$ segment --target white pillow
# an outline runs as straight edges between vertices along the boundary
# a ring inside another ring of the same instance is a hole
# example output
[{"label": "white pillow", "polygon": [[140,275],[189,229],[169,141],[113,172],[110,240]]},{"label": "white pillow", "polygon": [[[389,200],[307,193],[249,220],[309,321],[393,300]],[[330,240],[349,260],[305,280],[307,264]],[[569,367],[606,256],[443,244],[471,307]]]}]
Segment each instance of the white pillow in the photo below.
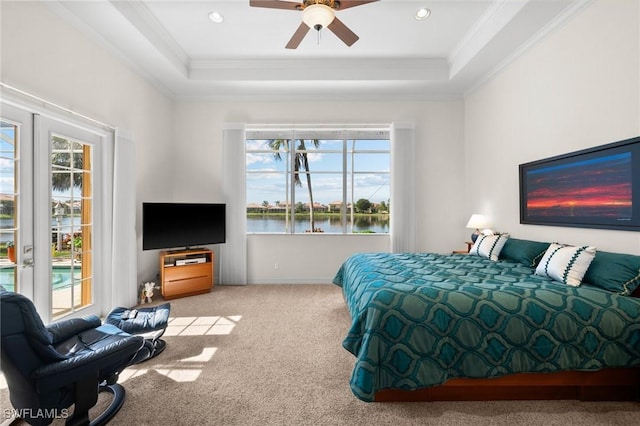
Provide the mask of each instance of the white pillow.
[{"label": "white pillow", "polygon": [[548,248],[536,269],[535,275],[545,276],[568,285],[576,287],[580,285],[584,276],[596,253],[596,248],[589,246],[581,246],[581,247],[562,245],[553,242]]},{"label": "white pillow", "polygon": [[475,255],[497,261],[501,250],[509,237],[509,234],[497,234],[493,235],[479,235],[477,239],[469,252],[470,255]]}]

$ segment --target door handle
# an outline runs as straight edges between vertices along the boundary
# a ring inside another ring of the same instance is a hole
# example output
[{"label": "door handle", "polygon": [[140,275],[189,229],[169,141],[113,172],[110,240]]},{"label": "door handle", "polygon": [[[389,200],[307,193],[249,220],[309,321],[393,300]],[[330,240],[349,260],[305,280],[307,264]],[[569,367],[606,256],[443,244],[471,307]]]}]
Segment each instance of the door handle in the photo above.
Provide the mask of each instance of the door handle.
[{"label": "door handle", "polygon": [[[22,268],[33,267],[34,265],[34,261],[31,254],[28,259],[23,259],[22,264]],[[30,255],[33,251],[33,245],[25,245],[23,248],[23,254],[26,255]]]}]

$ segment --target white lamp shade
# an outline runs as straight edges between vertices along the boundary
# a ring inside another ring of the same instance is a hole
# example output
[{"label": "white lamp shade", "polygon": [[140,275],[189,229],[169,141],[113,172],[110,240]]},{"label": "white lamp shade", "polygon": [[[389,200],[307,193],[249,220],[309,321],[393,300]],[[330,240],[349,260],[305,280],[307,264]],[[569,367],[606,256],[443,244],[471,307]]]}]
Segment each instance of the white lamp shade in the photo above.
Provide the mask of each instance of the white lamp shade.
[{"label": "white lamp shade", "polygon": [[304,8],[303,13],[303,22],[312,29],[319,25],[323,28],[327,27],[334,20],[335,16],[333,9],[323,4],[314,4]]},{"label": "white lamp shade", "polygon": [[487,228],[489,227],[488,222],[484,215],[480,214],[472,214],[472,215],[466,225],[466,228],[477,229]]}]

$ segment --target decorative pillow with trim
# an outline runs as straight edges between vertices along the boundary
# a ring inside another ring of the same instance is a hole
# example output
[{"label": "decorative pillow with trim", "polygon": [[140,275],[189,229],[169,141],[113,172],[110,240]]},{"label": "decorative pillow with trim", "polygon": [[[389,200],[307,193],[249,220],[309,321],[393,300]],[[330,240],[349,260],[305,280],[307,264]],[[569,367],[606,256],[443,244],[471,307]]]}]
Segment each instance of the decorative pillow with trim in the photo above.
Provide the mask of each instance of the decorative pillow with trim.
[{"label": "decorative pillow with trim", "polygon": [[541,242],[511,238],[509,238],[505,243],[499,257],[503,260],[520,263],[532,268],[535,268],[549,246],[549,243],[545,242]]},{"label": "decorative pillow with trim", "polygon": [[497,261],[500,253],[505,243],[509,237],[509,233],[504,234],[484,235],[479,235],[477,239],[469,252],[470,255],[475,255],[489,259],[493,261]]},{"label": "decorative pillow with trim", "polygon": [[536,275],[544,276],[571,286],[576,287],[580,285],[585,274],[596,254],[596,248],[589,246],[571,246],[552,243],[546,251],[535,271]]},{"label": "decorative pillow with trim", "polygon": [[635,255],[598,251],[594,259],[584,277],[584,282],[621,295],[631,295],[640,285],[640,256]]}]

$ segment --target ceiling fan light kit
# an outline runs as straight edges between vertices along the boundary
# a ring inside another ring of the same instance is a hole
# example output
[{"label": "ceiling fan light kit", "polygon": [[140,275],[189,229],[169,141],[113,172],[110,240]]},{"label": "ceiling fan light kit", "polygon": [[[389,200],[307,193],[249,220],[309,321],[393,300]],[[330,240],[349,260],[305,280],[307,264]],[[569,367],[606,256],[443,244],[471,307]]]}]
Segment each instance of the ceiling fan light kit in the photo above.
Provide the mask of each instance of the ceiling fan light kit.
[{"label": "ceiling fan light kit", "polygon": [[303,21],[309,28],[313,28],[319,31],[320,29],[325,28],[334,20],[335,16],[334,11],[330,7],[323,4],[313,4],[308,6],[303,9]]},{"label": "ceiling fan light kit", "polygon": [[376,2],[379,0],[303,0],[299,3],[282,0],[249,0],[250,7],[255,7],[302,11],[302,22],[285,47],[289,49],[296,49],[311,27],[319,31],[323,28],[327,28],[348,46],[353,45],[359,38],[356,34],[351,31],[346,25],[335,16],[335,12],[349,8],[359,6],[370,3]]}]

